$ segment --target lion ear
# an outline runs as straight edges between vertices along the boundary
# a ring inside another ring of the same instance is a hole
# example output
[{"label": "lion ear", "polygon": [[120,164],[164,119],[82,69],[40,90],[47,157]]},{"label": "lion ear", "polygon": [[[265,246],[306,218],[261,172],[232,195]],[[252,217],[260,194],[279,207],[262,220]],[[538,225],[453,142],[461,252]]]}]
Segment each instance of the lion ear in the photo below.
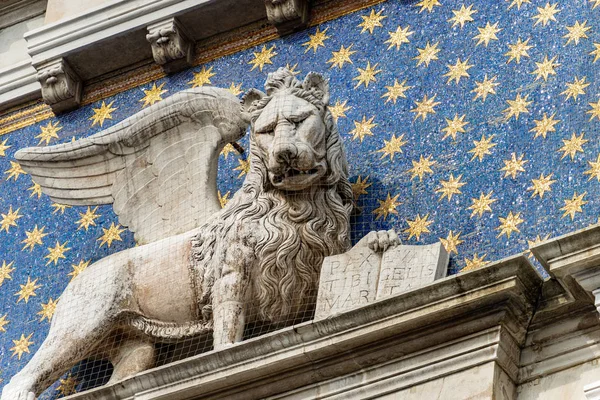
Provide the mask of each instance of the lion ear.
[{"label": "lion ear", "polygon": [[329,102],[329,86],[327,80],[320,74],[313,72],[311,72],[306,75],[302,85],[305,90],[312,90],[317,97],[327,106]]},{"label": "lion ear", "polygon": [[259,100],[266,96],[266,94],[259,90],[254,88],[245,93],[240,101],[242,101],[242,105],[243,111],[248,112],[254,102]]}]

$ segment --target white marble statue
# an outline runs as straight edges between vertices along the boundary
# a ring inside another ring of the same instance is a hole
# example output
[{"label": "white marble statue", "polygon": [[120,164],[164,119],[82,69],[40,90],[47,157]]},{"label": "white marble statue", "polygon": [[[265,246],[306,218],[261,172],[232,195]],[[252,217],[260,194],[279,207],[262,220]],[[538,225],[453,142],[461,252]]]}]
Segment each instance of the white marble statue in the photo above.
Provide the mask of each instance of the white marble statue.
[{"label": "white marble statue", "polygon": [[[324,257],[349,250],[349,217],[352,207],[352,190],[347,178],[347,163],[338,130],[327,107],[329,95],[327,82],[319,75],[311,72],[302,83],[284,68],[268,76],[266,94],[252,89],[241,102],[226,90],[208,87],[182,91],[110,128],[76,142],[47,147],[23,149],[15,155],[23,167],[55,202],[76,205],[112,204],[122,224],[134,232],[139,246],[102,258],[73,279],[59,299],[48,336],[27,365],[3,389],[1,400],[31,400],[77,362],[90,356],[108,358],[114,366],[111,384],[155,365],[155,342],[176,340],[211,333],[216,351],[241,340],[246,322],[266,321],[284,324],[315,303],[320,268]],[[223,146],[242,137],[249,121],[251,125],[250,169],[241,189],[221,211],[216,192],[217,159]],[[381,251],[399,242],[392,231],[373,233],[360,243]]]}]

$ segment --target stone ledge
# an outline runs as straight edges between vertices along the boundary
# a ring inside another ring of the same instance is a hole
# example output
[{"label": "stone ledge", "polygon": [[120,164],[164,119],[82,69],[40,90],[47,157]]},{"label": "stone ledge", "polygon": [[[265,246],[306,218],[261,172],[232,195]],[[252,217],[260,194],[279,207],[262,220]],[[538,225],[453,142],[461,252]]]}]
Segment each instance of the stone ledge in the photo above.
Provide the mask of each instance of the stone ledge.
[{"label": "stone ledge", "polygon": [[6,68],[0,70],[0,109],[8,108],[17,105],[26,101],[35,99],[41,97],[41,87],[37,79],[37,72],[32,66],[30,61],[23,61],[13,66]]},{"label": "stone ledge", "polygon": [[[226,350],[207,353],[147,371],[125,381],[67,397],[71,400],[112,399],[141,399],[264,398],[369,369],[374,366],[405,362],[404,375],[401,368],[392,381],[396,387],[429,379],[426,371],[437,366],[438,374],[448,374],[483,363],[495,362],[512,379],[516,378],[520,346],[523,342],[541,286],[542,280],[524,256],[518,256],[491,264],[480,269],[442,279],[424,287],[316,322],[308,322],[240,343]],[[418,353],[434,355],[437,350],[436,361],[421,357]],[[459,343],[470,343],[461,349]]]}]

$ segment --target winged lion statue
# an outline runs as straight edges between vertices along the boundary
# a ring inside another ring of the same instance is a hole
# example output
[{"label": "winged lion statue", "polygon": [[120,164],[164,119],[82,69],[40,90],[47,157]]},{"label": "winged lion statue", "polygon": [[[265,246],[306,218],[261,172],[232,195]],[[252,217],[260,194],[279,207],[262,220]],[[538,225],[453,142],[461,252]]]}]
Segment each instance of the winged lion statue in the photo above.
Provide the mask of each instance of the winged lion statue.
[{"label": "winged lion statue", "polygon": [[[350,247],[349,217],[354,203],[343,144],[328,106],[329,95],[328,82],[319,74],[309,73],[302,82],[284,68],[268,75],[265,93],[252,89],[240,100],[224,89],[205,87],[182,91],[97,134],[73,142],[52,146],[21,149],[15,156],[22,166],[55,202],[73,205],[112,204],[121,224],[133,231],[139,246],[100,259],[72,280],[60,297],[47,338],[29,362],[3,390],[1,400],[31,400],[80,360],[94,356],[108,359],[115,366],[109,383],[119,381],[155,365],[155,343],[212,334],[214,349],[218,350],[242,340],[245,324],[260,321],[285,324],[314,307],[320,268],[324,257],[347,251]],[[241,188],[222,210],[216,193],[217,159],[224,145],[242,138],[249,123],[251,127],[250,146],[250,169]],[[394,231],[371,232],[362,242],[379,251],[399,243]]]}]

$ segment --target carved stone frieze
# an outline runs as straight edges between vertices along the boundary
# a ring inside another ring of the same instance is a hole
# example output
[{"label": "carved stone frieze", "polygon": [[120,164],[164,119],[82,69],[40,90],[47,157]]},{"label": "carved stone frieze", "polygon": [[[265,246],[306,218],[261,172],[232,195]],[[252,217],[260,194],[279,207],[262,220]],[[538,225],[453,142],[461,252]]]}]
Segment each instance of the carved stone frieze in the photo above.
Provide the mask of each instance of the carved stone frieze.
[{"label": "carved stone frieze", "polygon": [[277,27],[279,33],[283,35],[302,28],[306,25],[309,15],[309,0],[265,0],[266,11],[269,22]]},{"label": "carved stone frieze", "polygon": [[55,113],[61,113],[78,107],[81,103],[82,83],[80,79],[63,57],[37,67],[37,80],[40,82],[42,90],[42,97],[45,103],[49,105]]},{"label": "carved stone frieze", "polygon": [[168,72],[175,72],[191,66],[193,54],[193,42],[190,37],[185,28],[174,16],[148,26],[148,33],[145,37],[151,45],[154,60]]}]

